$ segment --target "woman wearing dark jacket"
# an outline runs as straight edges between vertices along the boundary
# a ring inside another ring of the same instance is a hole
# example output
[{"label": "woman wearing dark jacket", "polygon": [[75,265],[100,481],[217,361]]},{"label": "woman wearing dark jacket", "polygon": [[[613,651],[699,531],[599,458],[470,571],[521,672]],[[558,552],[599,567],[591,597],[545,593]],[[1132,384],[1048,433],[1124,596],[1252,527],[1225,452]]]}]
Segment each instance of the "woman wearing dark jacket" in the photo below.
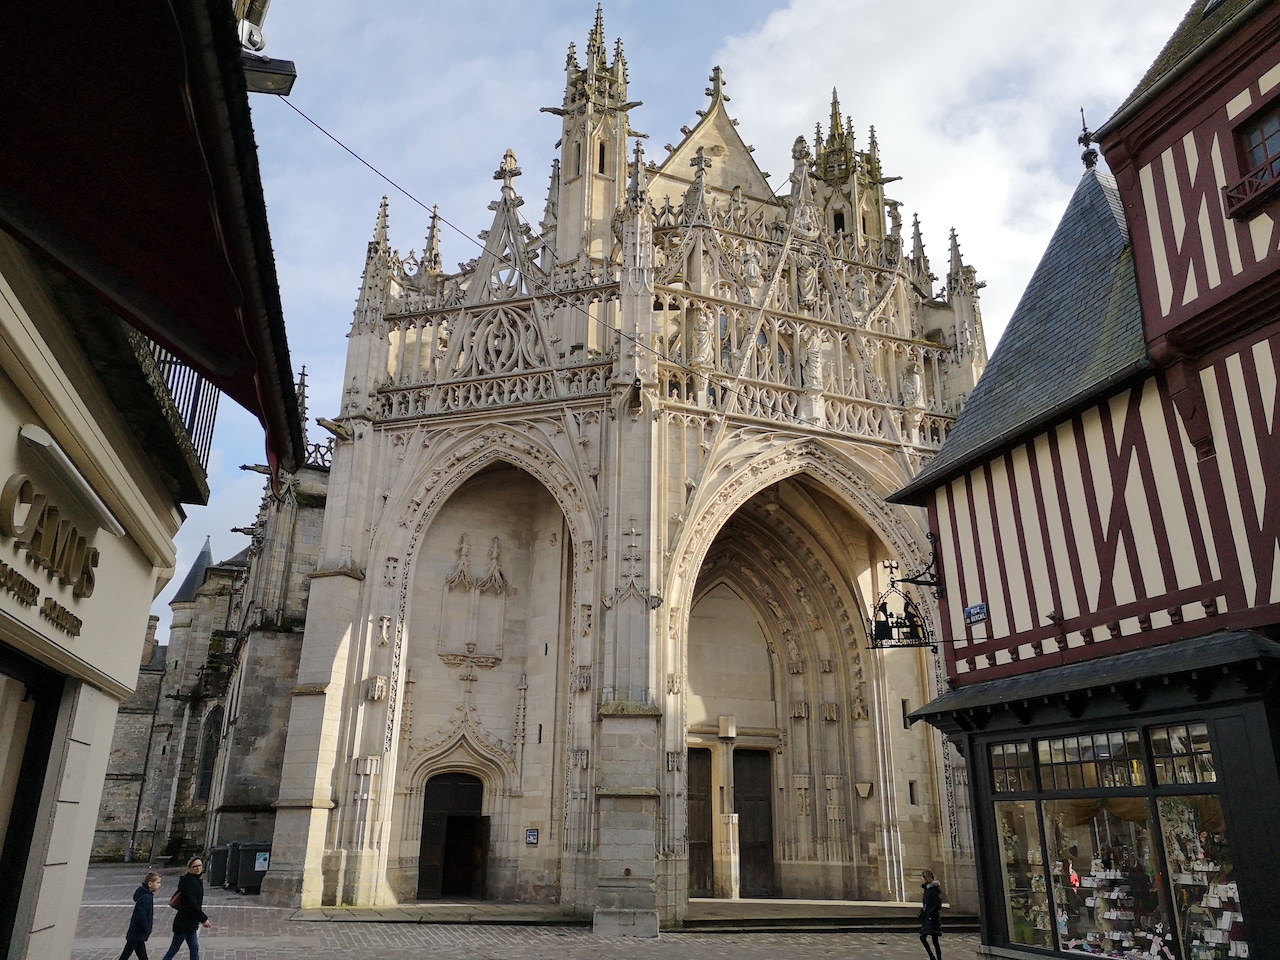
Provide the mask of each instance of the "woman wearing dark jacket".
[{"label": "woman wearing dark jacket", "polygon": [[[919,937],[930,960],[941,960],[941,951],[940,947],[942,896],[940,884],[931,870],[926,869],[921,872],[923,895],[923,905],[920,912],[921,926]],[[932,939],[932,949],[928,942]]]},{"label": "woman wearing dark jacket", "polygon": [[199,960],[200,954],[198,932],[201,925],[208,930],[212,925],[202,908],[204,888],[200,878],[203,870],[203,860],[199,857],[193,857],[187,864],[188,870],[178,881],[177,893],[179,902],[173,924],[173,940],[162,960],[173,960],[184,941],[188,947],[190,960]]}]

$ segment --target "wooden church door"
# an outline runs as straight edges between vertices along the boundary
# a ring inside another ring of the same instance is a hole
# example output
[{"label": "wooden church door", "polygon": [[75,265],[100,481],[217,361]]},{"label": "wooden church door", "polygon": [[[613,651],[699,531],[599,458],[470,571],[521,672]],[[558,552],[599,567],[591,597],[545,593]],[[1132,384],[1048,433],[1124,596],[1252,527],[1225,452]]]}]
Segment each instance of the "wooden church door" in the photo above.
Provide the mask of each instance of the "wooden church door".
[{"label": "wooden church door", "polygon": [[460,773],[446,773],[430,778],[424,789],[424,796],[417,899],[434,899],[447,896],[483,898],[485,893],[489,839],[489,818],[482,816],[483,784],[477,777]]}]

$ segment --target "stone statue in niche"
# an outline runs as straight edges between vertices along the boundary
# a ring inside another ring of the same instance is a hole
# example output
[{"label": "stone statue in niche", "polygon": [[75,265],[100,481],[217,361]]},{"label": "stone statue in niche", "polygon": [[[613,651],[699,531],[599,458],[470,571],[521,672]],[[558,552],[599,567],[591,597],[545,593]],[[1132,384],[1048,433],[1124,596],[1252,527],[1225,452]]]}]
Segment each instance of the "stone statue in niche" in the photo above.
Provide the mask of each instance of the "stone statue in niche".
[{"label": "stone statue in niche", "polygon": [[901,389],[903,405],[912,405],[921,401],[923,397],[923,379],[920,365],[916,357],[911,357],[902,375]]},{"label": "stone statue in niche", "polygon": [[798,270],[798,285],[800,305],[804,308],[812,308],[817,305],[819,297],[819,277],[816,258],[803,256],[799,259]]},{"label": "stone statue in niche", "polygon": [[869,307],[870,301],[870,297],[867,278],[864,271],[859,270],[853,275],[854,301],[859,310],[864,311]]},{"label": "stone statue in niche", "polygon": [[758,248],[754,243],[747,241],[744,245],[743,259],[746,284],[750,287],[755,288],[761,286],[763,281],[762,262],[762,256]]},{"label": "stone statue in niche", "polygon": [[814,332],[805,337],[803,344],[804,355],[802,371],[804,388],[810,391],[821,392],[823,387],[822,340],[820,332]]},{"label": "stone statue in niche", "polygon": [[695,368],[705,368],[714,366],[715,350],[715,327],[714,316],[711,308],[704,304],[700,304],[697,308],[697,316],[694,334],[694,352],[692,364]]}]

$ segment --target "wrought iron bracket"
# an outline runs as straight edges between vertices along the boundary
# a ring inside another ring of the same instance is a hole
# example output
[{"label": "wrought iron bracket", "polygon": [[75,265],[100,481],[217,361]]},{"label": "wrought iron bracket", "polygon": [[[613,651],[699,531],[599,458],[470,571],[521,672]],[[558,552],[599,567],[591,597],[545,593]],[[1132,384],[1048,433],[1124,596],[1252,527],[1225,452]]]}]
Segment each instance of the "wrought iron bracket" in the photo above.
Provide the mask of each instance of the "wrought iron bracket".
[{"label": "wrought iron bracket", "polygon": [[931,588],[935,599],[942,599],[946,593],[941,578],[938,562],[936,538],[932,532],[927,532],[926,537],[931,546],[931,555],[929,563],[917,573],[907,577],[891,578],[891,586],[897,583],[906,583]]}]

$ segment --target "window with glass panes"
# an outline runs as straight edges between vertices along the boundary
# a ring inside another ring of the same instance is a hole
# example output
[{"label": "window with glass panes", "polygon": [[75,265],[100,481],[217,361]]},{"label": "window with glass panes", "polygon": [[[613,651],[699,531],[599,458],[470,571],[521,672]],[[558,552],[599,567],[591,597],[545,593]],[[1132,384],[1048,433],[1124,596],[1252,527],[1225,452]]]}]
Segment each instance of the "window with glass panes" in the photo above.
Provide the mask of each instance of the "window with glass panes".
[{"label": "window with glass panes", "polygon": [[1250,955],[1243,937],[1243,913],[1216,770],[1208,722],[1193,720],[1125,730],[1111,730],[989,743],[985,751],[991,767],[993,821],[1008,942],[1052,950],[1122,956],[1178,956],[1203,960]]}]

